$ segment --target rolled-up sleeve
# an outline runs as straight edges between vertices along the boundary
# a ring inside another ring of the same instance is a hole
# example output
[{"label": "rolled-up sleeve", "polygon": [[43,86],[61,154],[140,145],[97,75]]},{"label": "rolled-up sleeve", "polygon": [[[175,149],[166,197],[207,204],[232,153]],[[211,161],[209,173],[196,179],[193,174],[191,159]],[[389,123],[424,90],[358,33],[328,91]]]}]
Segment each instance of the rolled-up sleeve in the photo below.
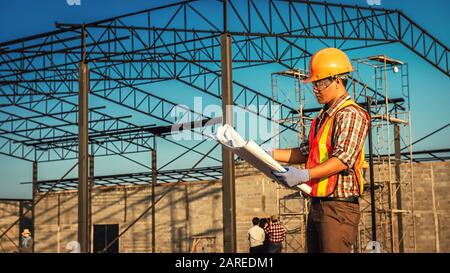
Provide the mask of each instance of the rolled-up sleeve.
[{"label": "rolled-up sleeve", "polygon": [[363,147],[367,134],[369,125],[369,121],[363,110],[353,106],[349,106],[336,113],[334,128],[333,150],[332,157],[336,157],[346,164],[348,168],[352,168],[356,161],[360,152]]}]

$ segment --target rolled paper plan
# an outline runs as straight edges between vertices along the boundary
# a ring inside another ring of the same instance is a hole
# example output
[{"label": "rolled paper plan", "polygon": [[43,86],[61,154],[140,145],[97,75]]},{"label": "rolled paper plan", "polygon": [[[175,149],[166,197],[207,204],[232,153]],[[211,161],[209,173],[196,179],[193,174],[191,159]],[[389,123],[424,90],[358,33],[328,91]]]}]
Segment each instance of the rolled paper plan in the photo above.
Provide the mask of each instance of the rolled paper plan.
[{"label": "rolled paper plan", "polygon": [[[244,140],[230,125],[226,124],[219,127],[216,132],[212,137],[229,150],[235,154],[272,179],[280,182],[277,177],[273,175],[272,171],[281,172],[286,172],[286,169],[268,154],[257,144],[252,140]],[[295,186],[300,190],[308,194],[311,192],[311,187],[305,184]]]}]

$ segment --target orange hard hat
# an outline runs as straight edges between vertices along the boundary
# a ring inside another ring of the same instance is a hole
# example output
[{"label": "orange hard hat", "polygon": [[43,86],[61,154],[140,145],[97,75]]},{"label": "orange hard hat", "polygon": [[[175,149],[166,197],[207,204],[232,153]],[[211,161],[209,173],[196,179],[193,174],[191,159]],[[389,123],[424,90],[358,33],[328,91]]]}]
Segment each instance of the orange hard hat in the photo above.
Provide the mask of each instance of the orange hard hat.
[{"label": "orange hard hat", "polygon": [[24,237],[26,234],[30,234],[32,233],[28,230],[30,229],[24,229],[24,232],[23,230],[22,234]]},{"label": "orange hard hat", "polygon": [[336,48],[325,48],[316,52],[311,58],[309,66],[309,76],[302,83],[307,83],[327,78],[333,76],[350,72],[354,71],[351,63],[349,59],[345,53],[341,50]]}]

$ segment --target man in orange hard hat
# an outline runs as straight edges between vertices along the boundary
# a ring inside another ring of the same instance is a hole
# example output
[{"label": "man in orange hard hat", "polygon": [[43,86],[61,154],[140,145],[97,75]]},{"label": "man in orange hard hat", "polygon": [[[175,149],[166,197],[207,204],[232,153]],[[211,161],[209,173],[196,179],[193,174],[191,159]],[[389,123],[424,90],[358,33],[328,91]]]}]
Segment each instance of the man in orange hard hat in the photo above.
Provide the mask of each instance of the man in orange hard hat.
[{"label": "man in orange hard hat", "polygon": [[362,166],[364,162],[364,143],[368,131],[370,119],[366,111],[357,105],[349,96],[346,90],[347,79],[353,68],[348,58],[344,52],[335,48],[325,48],[315,53],[310,60],[309,71],[309,76],[303,83],[312,83],[314,93],[319,103],[325,105],[314,119],[311,125],[308,139],[302,143],[300,147],[291,149],[277,149],[272,152],[274,159],[283,162],[294,164],[306,163],[306,169],[299,169],[291,166],[287,167],[287,172],[281,173],[274,173],[286,186],[291,187],[304,183],[308,184],[312,189],[310,194],[311,204],[307,225],[307,244],[308,252],[350,252],[356,240],[360,215],[358,198],[362,193],[363,189]]}]

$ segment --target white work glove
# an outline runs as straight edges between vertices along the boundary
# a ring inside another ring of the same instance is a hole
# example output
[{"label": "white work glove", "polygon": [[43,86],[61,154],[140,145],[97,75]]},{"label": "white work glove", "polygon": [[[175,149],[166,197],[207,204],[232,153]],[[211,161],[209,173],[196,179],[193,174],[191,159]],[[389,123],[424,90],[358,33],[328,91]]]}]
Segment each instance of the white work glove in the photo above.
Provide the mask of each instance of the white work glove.
[{"label": "white work glove", "polygon": [[310,176],[309,171],[308,169],[298,169],[294,167],[290,166],[284,168],[288,171],[284,172],[276,172],[274,171],[272,172],[277,178],[280,181],[286,186],[290,188],[291,188],[297,185],[305,183],[310,180]]}]

